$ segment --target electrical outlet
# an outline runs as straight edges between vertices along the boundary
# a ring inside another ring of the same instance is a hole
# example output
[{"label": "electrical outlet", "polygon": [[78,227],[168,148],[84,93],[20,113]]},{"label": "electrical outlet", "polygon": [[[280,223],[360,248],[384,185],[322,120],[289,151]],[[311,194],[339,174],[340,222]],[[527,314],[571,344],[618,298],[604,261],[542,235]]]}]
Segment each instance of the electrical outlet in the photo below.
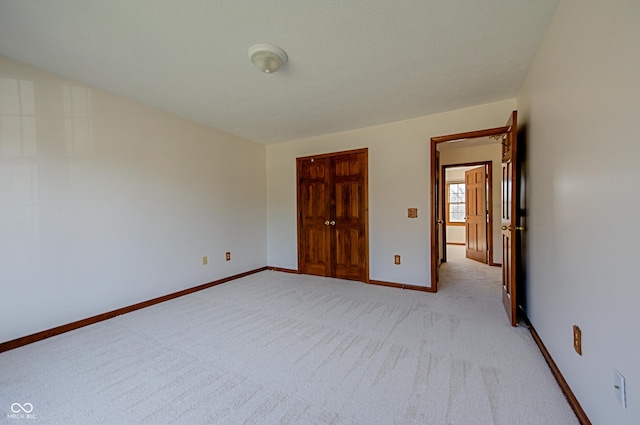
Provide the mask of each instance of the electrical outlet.
[{"label": "electrical outlet", "polygon": [[626,399],[625,380],[623,375],[617,370],[615,370],[614,375],[614,386],[616,399],[621,403],[622,407],[626,409]]},{"label": "electrical outlet", "polygon": [[401,263],[401,259],[400,255],[394,255],[394,264],[396,265],[400,265]]},{"label": "electrical outlet", "polygon": [[225,256],[226,255],[225,259],[226,257],[226,261],[230,261],[231,259],[231,254],[230,252],[226,252]]},{"label": "electrical outlet", "polygon": [[202,265],[207,265],[208,263],[208,258],[207,256],[203,256],[202,259]]},{"label": "electrical outlet", "polygon": [[574,350],[580,355],[582,355],[581,342],[581,332],[580,328],[576,325],[574,325],[573,328],[573,340]]}]

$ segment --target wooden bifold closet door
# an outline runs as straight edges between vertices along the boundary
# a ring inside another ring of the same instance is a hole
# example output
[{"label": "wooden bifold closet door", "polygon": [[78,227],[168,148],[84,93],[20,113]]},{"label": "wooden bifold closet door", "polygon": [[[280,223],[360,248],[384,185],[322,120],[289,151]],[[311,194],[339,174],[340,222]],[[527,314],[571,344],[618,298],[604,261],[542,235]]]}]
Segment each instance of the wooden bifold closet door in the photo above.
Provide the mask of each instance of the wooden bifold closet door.
[{"label": "wooden bifold closet door", "polygon": [[367,148],[352,151],[306,157],[297,159],[298,245],[298,269],[300,273],[354,280],[366,282],[368,277],[367,174]]}]

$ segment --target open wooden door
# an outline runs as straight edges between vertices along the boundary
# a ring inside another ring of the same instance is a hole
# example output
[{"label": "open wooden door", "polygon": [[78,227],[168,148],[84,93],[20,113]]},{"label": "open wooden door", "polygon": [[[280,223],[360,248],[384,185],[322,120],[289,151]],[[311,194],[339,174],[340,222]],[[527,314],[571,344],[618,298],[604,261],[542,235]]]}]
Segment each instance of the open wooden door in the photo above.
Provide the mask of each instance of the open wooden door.
[{"label": "open wooden door", "polygon": [[487,171],[485,166],[484,166],[465,171],[465,200],[466,212],[465,223],[466,245],[466,257],[470,259],[484,263],[488,263],[487,252]]},{"label": "open wooden door", "polygon": [[508,129],[502,140],[502,181],[501,185],[502,199],[502,222],[501,220],[503,254],[502,273],[502,300],[510,322],[513,327],[517,325],[517,287],[518,267],[520,259],[520,250],[519,231],[524,229],[519,226],[520,220],[519,202],[520,190],[520,173],[517,148],[517,112],[514,110],[507,123]]},{"label": "open wooden door", "polygon": [[297,159],[298,192],[298,269],[300,273],[368,282],[368,211],[367,188],[367,149],[352,151],[306,157]]},{"label": "open wooden door", "polygon": [[433,183],[433,190],[435,194],[436,227],[435,234],[436,259],[437,263],[435,274],[436,284],[439,279],[439,270],[442,263],[446,261],[446,250],[444,246],[444,233],[445,229],[444,222],[444,209],[441,195],[443,184],[443,178],[440,165],[440,151],[435,151],[435,177]]}]

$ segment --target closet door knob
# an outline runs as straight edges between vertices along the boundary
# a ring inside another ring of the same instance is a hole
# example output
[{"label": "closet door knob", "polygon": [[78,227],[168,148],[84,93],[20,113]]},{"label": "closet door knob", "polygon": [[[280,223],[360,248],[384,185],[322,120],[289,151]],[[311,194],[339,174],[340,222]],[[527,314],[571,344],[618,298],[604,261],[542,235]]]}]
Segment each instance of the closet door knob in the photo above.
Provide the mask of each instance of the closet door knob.
[{"label": "closet door knob", "polygon": [[328,221],[329,220],[325,221],[325,223],[323,224],[328,225],[331,223]]},{"label": "closet door knob", "polygon": [[333,227],[336,223],[336,222],[332,220],[330,223]]}]

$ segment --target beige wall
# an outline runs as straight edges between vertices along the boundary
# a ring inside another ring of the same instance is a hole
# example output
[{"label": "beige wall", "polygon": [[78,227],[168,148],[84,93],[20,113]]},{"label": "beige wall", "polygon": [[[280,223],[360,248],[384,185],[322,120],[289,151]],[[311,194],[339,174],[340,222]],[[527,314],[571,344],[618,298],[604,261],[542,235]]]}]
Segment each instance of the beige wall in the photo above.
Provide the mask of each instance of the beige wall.
[{"label": "beige wall", "polygon": [[466,234],[464,226],[454,226],[448,225],[446,227],[447,235],[447,243],[452,244],[466,244]]},{"label": "beige wall", "polygon": [[[366,147],[369,148],[369,181],[370,279],[400,283],[430,286],[429,181],[429,161],[430,137],[502,126],[515,106],[515,99],[505,101],[346,132],[308,139],[267,146],[267,179],[268,265],[297,270],[296,189],[295,157]],[[410,206],[418,208],[418,219],[407,219],[407,210]],[[402,256],[402,264],[398,266],[393,264],[394,253]]]},{"label": "beige wall", "polygon": [[[640,420],[640,341],[638,330],[640,319],[640,281],[638,267],[640,226],[634,217],[640,206],[637,188],[640,181],[640,48],[640,2],[619,0],[605,1],[562,0],[518,97],[518,106],[528,145],[528,269],[527,314],[593,424],[638,424]],[[613,377],[616,368],[626,377],[628,409],[623,409],[614,397]],[[582,329],[583,356],[576,355],[572,347],[572,327],[575,323]],[[626,231],[617,231],[622,222]]]},{"label": "beige wall", "polygon": [[[500,229],[501,223],[501,191],[502,155],[501,146],[498,142],[497,144],[492,144],[459,148],[450,148],[441,151],[440,161],[442,165],[446,165],[485,161],[491,161],[492,165],[492,184],[493,200],[492,204],[493,224],[493,239],[494,243],[493,256],[493,263],[502,264],[502,246],[501,242],[502,238]],[[449,234],[447,234],[447,240],[449,241]],[[506,123],[507,118],[503,119]],[[448,226],[447,231],[450,231]],[[456,231],[454,229],[454,236]]]},{"label": "beige wall", "polygon": [[[0,57],[0,300],[0,342],[2,342],[266,265],[266,220],[265,147],[150,108],[84,85],[58,77]],[[232,261],[224,262],[224,252],[232,251]],[[209,256],[209,266],[202,266],[202,256]]]}]

